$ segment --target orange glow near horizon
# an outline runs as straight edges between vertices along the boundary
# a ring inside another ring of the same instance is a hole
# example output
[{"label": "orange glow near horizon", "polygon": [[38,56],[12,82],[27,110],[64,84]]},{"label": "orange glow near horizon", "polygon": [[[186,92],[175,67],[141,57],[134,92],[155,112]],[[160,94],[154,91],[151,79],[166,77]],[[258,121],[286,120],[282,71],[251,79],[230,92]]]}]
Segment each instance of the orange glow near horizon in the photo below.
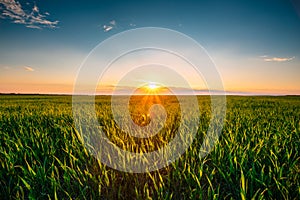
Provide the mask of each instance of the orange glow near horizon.
[{"label": "orange glow near horizon", "polygon": [[153,95],[159,94],[162,88],[157,84],[153,82],[150,82],[149,84],[145,86],[146,91],[147,89],[147,94],[155,94]]},{"label": "orange glow near horizon", "polygon": [[[66,79],[56,76],[55,78],[52,76],[47,77],[39,74],[35,76],[36,71],[32,72],[26,72],[22,73],[13,71],[13,73],[0,73],[0,93],[28,93],[51,94],[73,94],[74,81],[70,78]],[[242,75],[236,79],[231,76],[224,75],[223,79],[224,85],[224,90],[227,92],[237,94],[243,94],[247,93],[251,94],[280,95],[300,95],[299,81],[294,81],[292,78],[288,81],[277,81],[277,79],[271,79],[267,77],[262,81],[256,79],[251,81],[251,76],[245,79]],[[144,86],[136,89],[135,94],[162,94],[169,93],[166,86],[162,86],[155,82],[146,82]],[[105,83],[97,87],[96,93],[99,94],[110,95],[114,90],[127,91],[132,90],[134,85],[115,86],[114,83]],[[207,88],[195,85],[191,85],[198,95],[197,90],[201,93]]]},{"label": "orange glow near horizon", "polygon": [[[297,57],[290,61],[284,62],[266,62],[261,58],[251,58],[239,57],[239,55],[225,54],[216,52],[214,60],[222,78],[224,89],[228,94],[271,95],[300,95],[299,62]],[[130,66],[137,66],[141,65],[141,61],[137,59],[128,59],[119,63],[114,63],[114,67],[108,69],[101,79],[96,87],[96,95],[109,95],[116,91],[116,94],[125,94],[134,90],[136,94],[160,94],[158,95],[170,94],[170,88],[183,93],[189,90],[182,86],[175,78],[173,79],[169,72],[176,71],[180,76],[185,77],[189,84],[196,94],[204,95],[208,94],[205,78],[197,74],[193,69],[189,69],[187,64],[180,60],[159,54],[153,54],[141,58],[157,62],[162,59],[168,66],[172,66],[171,70],[158,71],[155,67],[155,70],[140,70],[132,71],[131,75],[121,83],[118,82],[127,74],[124,72],[132,70]],[[80,60],[80,56],[70,57],[65,65],[62,60],[55,61],[63,64],[52,63],[46,66],[38,66],[30,65],[30,70],[27,66],[7,66],[0,63],[0,93],[24,93],[28,94],[32,93],[47,94],[72,94],[74,87],[77,73],[75,65]],[[91,91],[91,87],[89,84],[90,79],[87,77],[86,87],[82,86],[83,95]],[[38,56],[37,52],[33,52]],[[140,84],[144,84],[143,88]]]},{"label": "orange glow near horizon", "polygon": [[[30,84],[26,83],[26,84],[22,83],[18,84],[19,83],[8,83],[4,84],[0,84],[0,93],[18,93],[23,94],[21,93],[28,94],[32,93],[47,94],[73,94],[73,84],[60,84],[58,83],[54,84],[46,83],[40,84],[36,83]],[[297,90],[297,88],[285,88],[287,89],[281,88],[267,89],[267,87],[259,89],[252,88],[248,87],[240,87],[236,88],[232,87],[225,87],[225,91],[229,94],[246,94],[253,95],[251,94],[266,95],[300,95],[300,90]],[[146,85],[135,90],[134,94],[143,95],[159,95],[170,94],[170,91],[165,87],[161,87],[156,85],[156,87]],[[97,88],[97,95],[111,95],[115,88],[110,86],[105,87]],[[204,94],[208,93],[204,91],[205,87],[203,91],[198,94]],[[196,91],[202,88],[192,88]],[[126,93],[126,86],[124,90]]]},{"label": "orange glow near horizon", "polygon": [[163,86],[162,88],[159,84],[152,82],[150,82],[145,85],[136,89],[134,92],[134,95],[160,95],[163,91]]}]

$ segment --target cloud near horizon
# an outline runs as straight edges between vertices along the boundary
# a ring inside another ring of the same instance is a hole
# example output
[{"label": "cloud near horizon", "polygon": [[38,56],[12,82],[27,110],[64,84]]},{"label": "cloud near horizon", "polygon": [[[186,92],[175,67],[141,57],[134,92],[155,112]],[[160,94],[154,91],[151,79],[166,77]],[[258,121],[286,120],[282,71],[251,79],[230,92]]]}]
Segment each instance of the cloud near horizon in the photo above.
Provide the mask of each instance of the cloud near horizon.
[{"label": "cloud near horizon", "polygon": [[[18,24],[22,24],[29,28],[39,29],[46,28],[57,28],[59,21],[51,21],[45,18],[50,15],[49,14],[48,12],[41,14],[39,9],[36,4],[29,10],[23,9],[21,4],[17,1],[13,0],[0,0],[0,13],[1,18],[8,19],[12,20],[13,23]],[[29,3],[26,4],[29,5]]]},{"label": "cloud near horizon", "polygon": [[22,67],[27,71],[31,72],[36,71],[32,68],[27,66]]},{"label": "cloud near horizon", "polygon": [[264,61],[269,62],[281,62],[290,61],[294,59],[295,57],[296,56],[290,57],[269,57],[266,55],[264,55],[259,57],[263,58]]}]

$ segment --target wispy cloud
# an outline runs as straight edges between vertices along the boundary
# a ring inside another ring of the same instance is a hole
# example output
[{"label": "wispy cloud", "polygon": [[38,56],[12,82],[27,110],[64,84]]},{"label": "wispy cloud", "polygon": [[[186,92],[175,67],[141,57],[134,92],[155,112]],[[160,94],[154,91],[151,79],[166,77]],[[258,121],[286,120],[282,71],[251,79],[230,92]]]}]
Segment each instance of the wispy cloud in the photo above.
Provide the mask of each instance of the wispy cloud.
[{"label": "wispy cloud", "polygon": [[116,22],[117,21],[113,20],[111,22],[110,20],[110,24],[113,26],[116,26]]},{"label": "wispy cloud", "polygon": [[111,20],[108,24],[104,24],[103,27],[102,26],[104,32],[106,32],[110,31],[116,27],[117,25],[116,21],[115,20]]},{"label": "wispy cloud", "polygon": [[27,28],[39,29],[43,29],[39,26],[33,25],[26,25]]},{"label": "wispy cloud", "polygon": [[27,71],[31,72],[36,71],[34,69],[28,66],[24,66],[23,68]]},{"label": "wispy cloud", "polygon": [[263,55],[259,57],[263,58],[267,58],[269,56],[265,55]]},{"label": "wispy cloud", "polygon": [[60,21],[51,21],[47,19],[46,20],[46,16],[50,16],[49,15],[48,11],[43,14],[40,13],[40,10],[35,3],[31,9],[27,10],[23,9],[21,3],[20,5],[19,1],[13,0],[0,0],[0,5],[1,17],[4,18],[11,19],[13,23],[26,25],[26,27],[30,28],[39,29],[47,27],[48,28],[56,28],[59,22]]},{"label": "wispy cloud", "polygon": [[130,23],[129,26],[132,27],[136,27],[136,24],[134,23]]},{"label": "wispy cloud", "polygon": [[263,58],[264,61],[269,62],[281,62],[290,61],[294,59],[296,57],[292,56],[294,57],[270,57],[266,55],[264,55],[259,57]]},{"label": "wispy cloud", "polygon": [[104,25],[103,28],[104,32],[107,32],[113,29],[113,27],[108,25]]}]

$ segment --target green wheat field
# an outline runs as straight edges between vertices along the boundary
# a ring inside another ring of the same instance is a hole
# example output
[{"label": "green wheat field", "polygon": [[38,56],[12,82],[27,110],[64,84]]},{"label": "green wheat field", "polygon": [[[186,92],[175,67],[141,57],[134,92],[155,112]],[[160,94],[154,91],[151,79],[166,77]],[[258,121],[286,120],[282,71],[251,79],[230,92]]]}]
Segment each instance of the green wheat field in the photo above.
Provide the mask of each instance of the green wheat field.
[{"label": "green wheat field", "polygon": [[[0,199],[300,199],[300,96],[257,97],[243,96],[227,96],[227,104],[226,117],[221,135],[216,145],[209,155],[203,158],[199,157],[203,137],[206,133],[209,125],[211,110],[209,96],[198,96],[200,121],[196,137],[189,149],[178,159],[167,167],[149,173],[127,173],[110,168],[99,161],[86,150],[79,133],[75,127],[72,115],[72,96],[40,95],[0,95]],[[145,152],[157,149],[166,144],[171,140],[178,128],[180,116],[177,99],[172,96],[160,96],[159,100],[164,106],[168,115],[164,129],[154,137],[147,139],[137,139],[123,132],[118,128],[113,119],[110,107],[111,96],[97,96],[95,109],[97,113],[98,122],[112,142],[127,151],[140,152]],[[131,100],[130,108],[133,121],[142,126],[150,121],[147,111],[153,100],[141,105],[143,96],[133,96]]]}]

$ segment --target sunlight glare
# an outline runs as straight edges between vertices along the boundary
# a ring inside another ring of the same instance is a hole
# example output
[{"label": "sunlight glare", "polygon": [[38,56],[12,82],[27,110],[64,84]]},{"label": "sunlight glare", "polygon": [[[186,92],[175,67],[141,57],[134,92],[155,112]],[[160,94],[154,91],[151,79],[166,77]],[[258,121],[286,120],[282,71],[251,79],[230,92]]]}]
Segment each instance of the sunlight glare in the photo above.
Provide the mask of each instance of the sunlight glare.
[{"label": "sunlight glare", "polygon": [[150,90],[154,90],[158,88],[158,86],[154,83],[149,83],[148,87]]}]

